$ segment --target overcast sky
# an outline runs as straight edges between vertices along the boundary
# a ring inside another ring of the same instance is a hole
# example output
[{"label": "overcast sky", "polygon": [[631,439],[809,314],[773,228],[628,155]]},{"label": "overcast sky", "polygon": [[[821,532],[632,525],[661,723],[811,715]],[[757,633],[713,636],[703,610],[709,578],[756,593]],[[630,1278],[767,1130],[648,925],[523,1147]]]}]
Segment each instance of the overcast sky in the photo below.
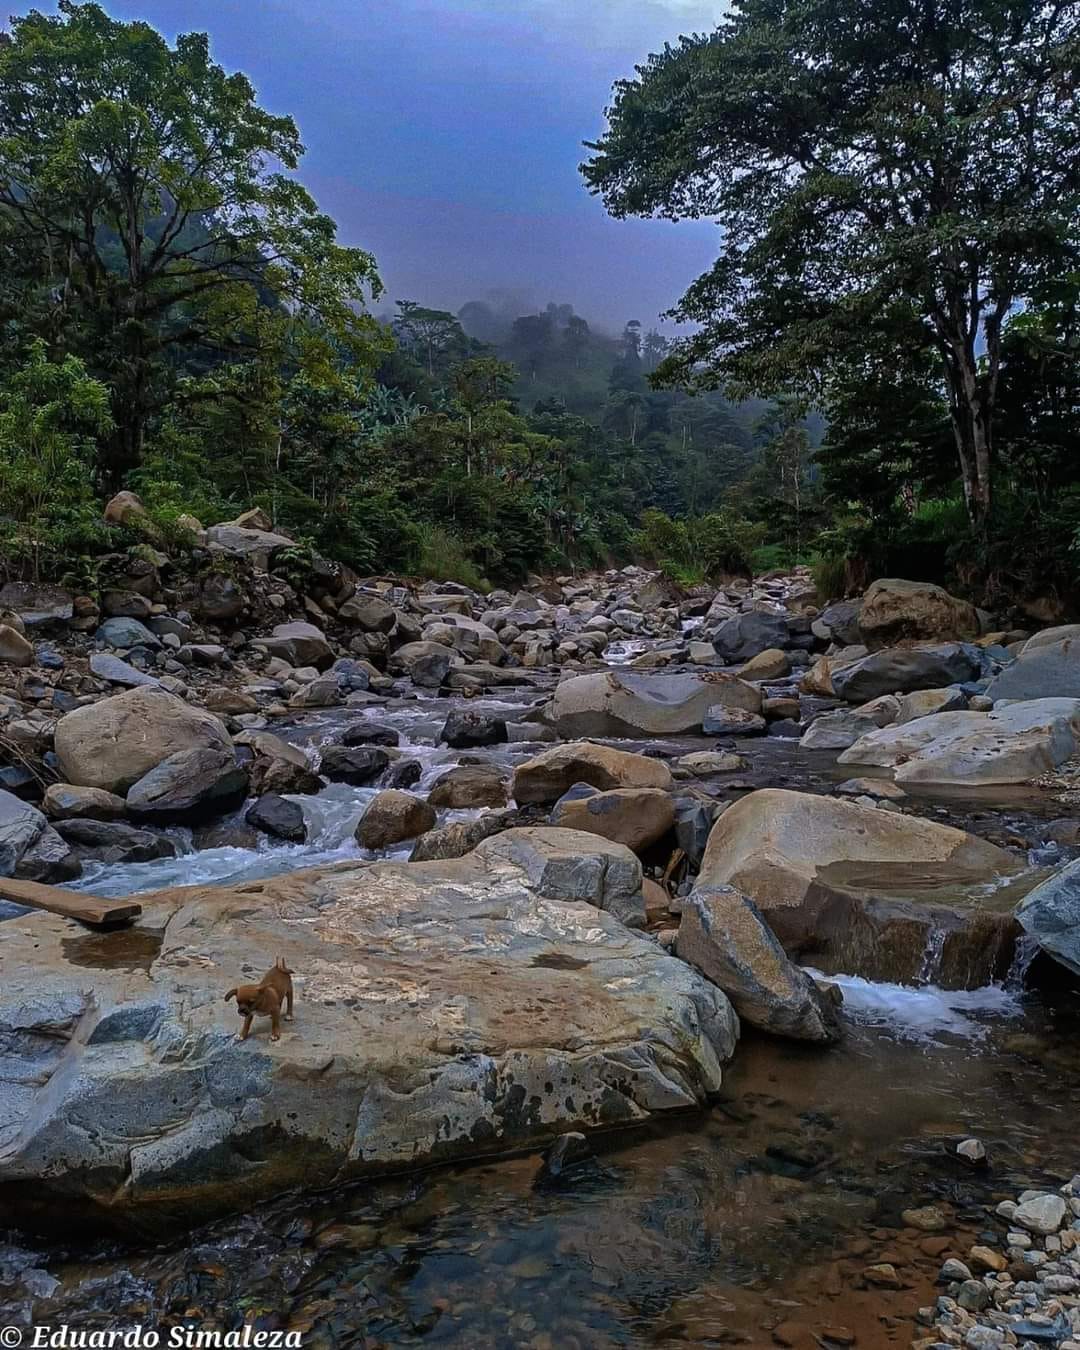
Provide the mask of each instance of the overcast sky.
[{"label": "overcast sky", "polygon": [[[453,308],[494,288],[514,288],[530,306],[569,301],[588,317],[612,327],[634,317],[649,325],[715,257],[715,229],[704,223],[613,221],[586,191],[576,168],[584,156],[581,142],[599,135],[612,84],[646,55],[683,32],[710,30],[724,6],[704,0],[102,0],[109,12],[121,18],[144,17],[172,39],[178,31],[208,30],[215,59],[252,77],[264,105],[297,118],[308,151],[300,174],[319,202],[339,223],[342,239],[374,251],[390,296]],[[5,10],[53,9],[50,3],[12,5]]]}]

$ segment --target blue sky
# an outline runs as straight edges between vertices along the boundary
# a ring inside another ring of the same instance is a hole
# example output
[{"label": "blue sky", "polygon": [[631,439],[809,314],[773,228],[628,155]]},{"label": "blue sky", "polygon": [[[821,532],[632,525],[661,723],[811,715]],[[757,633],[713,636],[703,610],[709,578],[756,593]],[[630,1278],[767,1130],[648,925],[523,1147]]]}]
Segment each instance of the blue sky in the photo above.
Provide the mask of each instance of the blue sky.
[{"label": "blue sky", "polygon": [[684,32],[710,29],[723,4],[692,0],[103,0],[117,18],[145,18],[169,36],[193,29],[209,31],[216,60],[251,76],[265,105],[296,117],[308,149],[300,176],[339,223],[342,239],[374,251],[391,296],[454,308],[497,287],[520,292],[522,306],[569,301],[591,320],[613,327],[632,317],[651,323],[715,257],[715,229],[706,223],[613,222],[580,182],[581,142],[599,134],[612,83],[646,55]]}]

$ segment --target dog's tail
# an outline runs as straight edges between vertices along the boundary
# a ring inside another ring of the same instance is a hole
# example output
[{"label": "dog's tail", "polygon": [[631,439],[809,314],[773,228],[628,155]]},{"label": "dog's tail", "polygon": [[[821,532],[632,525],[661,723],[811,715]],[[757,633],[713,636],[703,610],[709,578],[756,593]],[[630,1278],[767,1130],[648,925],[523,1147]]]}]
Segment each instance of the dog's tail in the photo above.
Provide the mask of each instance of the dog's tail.
[{"label": "dog's tail", "polygon": [[275,968],[286,974],[291,975],[293,972],[287,965],[283,957],[279,956],[275,963]]},{"label": "dog's tail", "polygon": [[228,991],[224,997],[224,1001],[228,1001],[236,996],[237,992],[237,988],[233,988]]}]

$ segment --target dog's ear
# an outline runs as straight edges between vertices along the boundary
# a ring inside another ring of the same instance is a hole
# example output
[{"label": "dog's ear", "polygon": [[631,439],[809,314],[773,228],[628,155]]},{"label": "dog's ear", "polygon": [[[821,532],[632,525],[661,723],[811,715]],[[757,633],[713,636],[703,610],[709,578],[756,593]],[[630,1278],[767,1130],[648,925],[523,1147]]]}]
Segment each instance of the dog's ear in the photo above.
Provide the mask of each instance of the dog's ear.
[{"label": "dog's ear", "polygon": [[233,988],[228,991],[224,997],[224,1001],[228,1001],[233,998],[237,995],[237,989]]}]

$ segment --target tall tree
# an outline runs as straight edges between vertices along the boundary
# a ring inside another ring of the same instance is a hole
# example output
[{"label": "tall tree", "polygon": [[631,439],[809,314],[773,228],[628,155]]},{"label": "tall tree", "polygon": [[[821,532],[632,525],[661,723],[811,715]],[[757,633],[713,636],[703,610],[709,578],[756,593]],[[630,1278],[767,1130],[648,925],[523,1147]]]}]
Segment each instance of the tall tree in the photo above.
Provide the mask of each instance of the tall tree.
[{"label": "tall tree", "polygon": [[258,344],[251,322],[237,322],[258,303],[274,305],[285,318],[325,332],[367,360],[378,329],[363,307],[365,296],[380,289],[372,257],[362,250],[339,246],[334,223],[291,176],[304,152],[295,123],[260,108],[249,80],[212,62],[206,34],[181,34],[173,48],[147,23],[113,21],[98,4],[60,0],[56,18],[35,11],[15,20],[0,42],[0,243],[4,264],[29,269],[28,281],[48,291],[51,302],[40,315],[41,331],[52,344],[80,355],[111,390],[113,424],[103,476],[112,486],[140,460],[147,421],[163,400],[163,376],[178,355],[210,346],[249,356]]},{"label": "tall tree", "polygon": [[910,303],[937,358],[971,519],[985,529],[992,502],[992,430],[1006,317],[1055,273],[1075,269],[1080,252],[1080,5],[1054,0],[734,0],[730,14],[713,34],[680,39],[617,85],[608,128],[582,172],[613,214],[714,218],[724,233],[716,266],[693,285],[675,312],[700,326],[665,366],[672,375],[771,395],[793,386],[826,400],[834,360],[845,361],[898,299]]}]

